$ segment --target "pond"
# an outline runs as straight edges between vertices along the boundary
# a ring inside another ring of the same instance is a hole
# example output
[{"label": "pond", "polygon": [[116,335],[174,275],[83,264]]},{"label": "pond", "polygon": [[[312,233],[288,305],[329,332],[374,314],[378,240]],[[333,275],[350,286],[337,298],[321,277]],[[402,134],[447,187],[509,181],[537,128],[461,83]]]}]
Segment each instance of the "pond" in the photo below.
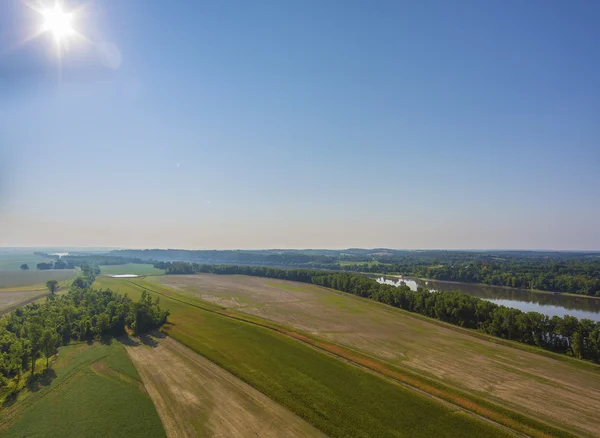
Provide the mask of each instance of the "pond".
[{"label": "pond", "polygon": [[572,315],[580,319],[585,318],[600,322],[600,299],[590,297],[548,293],[503,287],[474,284],[426,280],[400,276],[376,276],[377,282],[399,286],[404,282],[413,290],[422,287],[437,292],[443,292],[460,291],[469,295],[496,303],[496,304],[519,309],[526,312],[533,311],[552,316]]}]

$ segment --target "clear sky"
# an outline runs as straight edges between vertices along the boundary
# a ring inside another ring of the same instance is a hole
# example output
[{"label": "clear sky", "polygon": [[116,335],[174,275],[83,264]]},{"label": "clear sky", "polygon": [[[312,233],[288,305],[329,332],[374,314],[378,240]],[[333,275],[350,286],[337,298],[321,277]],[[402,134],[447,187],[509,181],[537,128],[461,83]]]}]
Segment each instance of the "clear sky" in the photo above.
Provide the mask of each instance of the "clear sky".
[{"label": "clear sky", "polygon": [[90,246],[206,248],[319,248],[332,247],[600,249],[600,2],[592,0],[432,1],[214,1],[118,0],[63,2],[65,12],[84,4],[73,18],[73,28],[87,39],[73,37],[59,59],[50,31],[24,42],[44,20],[21,0],[0,0],[0,246]]}]

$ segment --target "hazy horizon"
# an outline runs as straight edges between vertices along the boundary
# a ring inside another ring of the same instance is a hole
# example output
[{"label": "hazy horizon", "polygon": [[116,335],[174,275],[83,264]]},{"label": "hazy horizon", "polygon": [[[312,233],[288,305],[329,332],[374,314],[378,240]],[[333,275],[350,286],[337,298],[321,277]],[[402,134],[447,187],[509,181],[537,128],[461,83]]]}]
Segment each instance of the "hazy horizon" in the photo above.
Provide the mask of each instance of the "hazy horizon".
[{"label": "hazy horizon", "polygon": [[215,249],[283,248],[529,249],[600,251],[600,122],[600,26],[600,2],[528,2],[428,1],[415,3],[342,1],[275,2],[63,1],[65,10],[78,10],[72,26],[87,40],[72,40],[60,58],[52,51],[53,37],[44,33],[27,40],[40,26],[40,17],[20,0],[4,0],[0,10],[0,247],[26,246]]}]

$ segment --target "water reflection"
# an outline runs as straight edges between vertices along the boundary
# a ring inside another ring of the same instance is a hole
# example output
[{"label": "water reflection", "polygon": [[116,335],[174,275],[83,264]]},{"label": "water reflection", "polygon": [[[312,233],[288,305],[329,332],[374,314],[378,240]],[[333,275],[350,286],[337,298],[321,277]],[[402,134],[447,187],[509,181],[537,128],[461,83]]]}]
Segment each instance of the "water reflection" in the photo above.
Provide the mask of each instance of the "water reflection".
[{"label": "water reflection", "polygon": [[445,292],[458,291],[505,306],[519,309],[526,312],[533,311],[553,316],[571,315],[580,319],[585,318],[600,322],[600,300],[583,296],[573,296],[560,294],[544,293],[510,288],[462,283],[457,283],[438,281],[427,281],[406,277],[380,276],[376,278],[379,283],[389,284],[397,286],[404,283],[413,290],[422,287],[437,292]]}]

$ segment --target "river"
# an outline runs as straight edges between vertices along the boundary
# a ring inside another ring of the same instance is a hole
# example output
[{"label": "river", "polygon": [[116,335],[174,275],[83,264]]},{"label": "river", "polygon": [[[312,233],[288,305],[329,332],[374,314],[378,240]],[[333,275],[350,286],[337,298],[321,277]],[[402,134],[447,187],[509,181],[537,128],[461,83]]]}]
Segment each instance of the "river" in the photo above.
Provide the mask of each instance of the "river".
[{"label": "river", "polygon": [[600,322],[600,299],[581,296],[547,293],[503,287],[464,283],[424,280],[407,277],[389,276],[376,276],[377,282],[398,286],[403,282],[413,290],[422,287],[437,292],[460,291],[472,296],[490,301],[500,305],[519,309],[526,312],[533,311],[552,316],[572,315],[580,319],[585,318]]}]

